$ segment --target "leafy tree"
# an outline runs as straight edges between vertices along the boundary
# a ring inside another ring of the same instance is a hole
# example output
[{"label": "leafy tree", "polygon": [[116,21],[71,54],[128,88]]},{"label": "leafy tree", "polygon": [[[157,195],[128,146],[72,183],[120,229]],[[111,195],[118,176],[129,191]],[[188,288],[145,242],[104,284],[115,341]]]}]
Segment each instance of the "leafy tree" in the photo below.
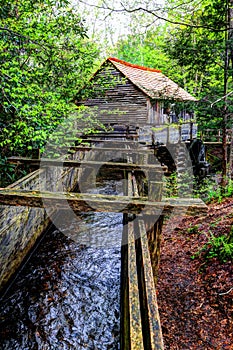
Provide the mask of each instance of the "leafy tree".
[{"label": "leafy tree", "polygon": [[[195,0],[192,4],[188,4],[190,10],[187,16],[189,23],[192,21],[192,26],[178,26],[171,28],[168,39],[170,46],[168,46],[168,52],[171,57],[176,58],[177,62],[184,70],[189,82],[192,84],[201,101],[198,115],[200,126],[204,129],[207,127],[221,128],[223,133],[223,157],[222,168],[223,188],[225,185],[225,180],[227,173],[227,156],[226,133],[227,128],[232,127],[232,99],[233,85],[232,78],[233,69],[232,65],[233,49],[232,33],[233,13],[233,0],[215,0],[213,1],[205,0],[198,4]],[[170,4],[174,4],[174,0],[170,0]],[[174,16],[174,12],[168,15]]]},{"label": "leafy tree", "polygon": [[12,153],[22,154],[35,147],[41,147],[51,133],[61,121],[77,112],[72,100],[75,93],[87,78],[93,68],[93,62],[99,53],[96,46],[88,40],[85,25],[79,14],[71,6],[69,1],[63,0],[59,1],[47,0],[43,1],[27,0],[18,1],[14,0],[10,2],[3,0],[0,3],[0,77],[1,81],[0,104],[0,145],[2,149],[1,157],[8,156]]},{"label": "leafy tree", "polygon": [[160,26],[152,30],[150,30],[145,33],[139,33],[138,35],[130,34],[124,38],[120,38],[111,52],[119,58],[130,62],[136,64],[153,68],[160,69],[164,74],[168,74],[169,70],[171,60],[164,50],[165,40],[166,26]]},{"label": "leafy tree", "polygon": [[[226,129],[232,128],[233,120],[233,110],[232,106],[233,88],[233,0],[205,0],[201,1],[195,0],[186,2],[182,0],[167,0],[164,5],[162,11],[161,7],[156,6],[155,1],[150,2],[146,1],[121,2],[121,7],[117,7],[112,5],[110,0],[102,2],[102,7],[109,11],[124,11],[135,15],[135,13],[147,14],[155,18],[157,22],[162,19],[168,23],[167,27],[167,35],[163,36],[162,40],[166,41],[166,45],[162,45],[163,56],[167,59],[167,68],[173,74],[167,74],[181,85],[200,99],[196,114],[199,122],[200,129],[213,128],[218,129],[222,129],[223,139],[222,143],[223,155],[222,169],[223,189],[225,185],[225,180],[227,173],[227,146]],[[132,35],[128,41],[124,41],[118,48],[121,47],[121,53],[128,55],[127,51],[135,58],[135,51],[138,55],[139,59],[148,57],[146,51],[149,46],[144,40],[144,46]],[[231,150],[231,157],[229,169],[229,173],[233,173],[232,165],[233,163],[233,151]],[[148,27],[152,25],[151,17],[147,17],[148,23]],[[149,51],[154,59],[154,50]],[[176,66],[176,71],[171,68],[171,62],[173,67]],[[135,50],[134,43],[137,45],[138,50]],[[159,33],[156,27],[154,34]],[[158,57],[162,57],[160,53]],[[233,149],[233,141],[231,146]]]}]

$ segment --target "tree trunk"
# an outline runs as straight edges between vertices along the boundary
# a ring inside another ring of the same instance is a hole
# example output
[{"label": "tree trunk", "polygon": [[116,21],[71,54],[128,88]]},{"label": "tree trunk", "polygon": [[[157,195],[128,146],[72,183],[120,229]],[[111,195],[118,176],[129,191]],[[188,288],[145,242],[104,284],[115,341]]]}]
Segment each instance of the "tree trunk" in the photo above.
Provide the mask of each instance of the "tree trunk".
[{"label": "tree trunk", "polygon": [[[229,163],[228,178],[232,180],[233,180],[233,125],[231,129],[230,132],[231,132],[230,135],[231,142],[230,144],[230,148]],[[233,124],[232,115],[231,118],[232,124]]]},{"label": "tree trunk", "polygon": [[230,115],[228,109],[228,81],[229,75],[233,76],[233,70],[232,72],[233,64],[233,44],[232,46],[233,38],[233,0],[226,0],[226,24],[225,47],[225,56],[224,79],[224,93],[225,99],[224,97],[225,102],[223,111],[222,130],[223,137],[222,138],[222,180],[221,184],[222,188],[222,191],[224,191],[227,184],[227,131],[228,119]]},{"label": "tree trunk", "polygon": [[[229,0],[229,11],[228,9],[229,15],[229,32],[228,36],[229,40],[229,45],[231,72],[231,77],[233,80],[233,0]],[[233,179],[233,113],[230,113],[229,117],[230,121],[230,127],[231,131],[230,136],[231,143],[230,144],[230,148],[229,167],[229,172],[228,172],[230,180],[231,179]]]}]

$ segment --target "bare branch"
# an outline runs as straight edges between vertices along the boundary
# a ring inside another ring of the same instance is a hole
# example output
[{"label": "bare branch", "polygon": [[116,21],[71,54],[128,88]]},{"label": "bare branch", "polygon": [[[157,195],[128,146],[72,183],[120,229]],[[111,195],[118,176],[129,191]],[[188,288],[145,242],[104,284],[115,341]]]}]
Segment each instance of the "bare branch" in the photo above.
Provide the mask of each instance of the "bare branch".
[{"label": "bare branch", "polygon": [[233,287],[231,288],[226,292],[220,293],[218,294],[220,295],[225,295],[230,293],[233,289]]},{"label": "bare branch", "polygon": [[[116,13],[121,13],[125,12],[127,13],[144,12],[155,17],[160,20],[173,24],[178,25],[180,25],[192,28],[202,28],[210,30],[216,32],[223,32],[233,28],[230,28],[227,26],[221,29],[217,29],[217,28],[206,25],[202,25],[194,24],[190,22],[172,20],[157,13],[157,11],[162,11],[162,8],[158,8],[154,10],[150,10],[144,7],[139,6],[139,7],[131,9],[130,8],[126,8],[123,3],[120,3],[122,7],[122,8],[119,9],[110,7],[104,0],[103,2],[104,6],[100,5],[90,4],[84,0],[80,0],[81,3],[88,6],[110,11],[110,12],[105,18],[109,16],[111,14],[115,12]],[[191,1],[189,1],[185,4],[191,3]],[[177,8],[181,6],[180,4]]]},{"label": "bare branch", "polygon": [[217,103],[218,102],[219,102],[227,97],[232,94],[233,94],[233,91],[230,91],[230,92],[220,98],[215,101],[211,103],[211,107],[212,109],[213,105]]}]

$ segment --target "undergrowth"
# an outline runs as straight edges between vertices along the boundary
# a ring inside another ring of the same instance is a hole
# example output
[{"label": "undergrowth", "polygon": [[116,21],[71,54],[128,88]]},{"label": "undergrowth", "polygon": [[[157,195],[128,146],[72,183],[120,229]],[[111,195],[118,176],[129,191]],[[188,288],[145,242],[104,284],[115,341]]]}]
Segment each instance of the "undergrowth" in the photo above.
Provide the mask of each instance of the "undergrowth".
[{"label": "undergrowth", "polygon": [[187,197],[191,198],[194,197],[202,199],[207,204],[214,201],[221,203],[224,198],[233,196],[233,180],[229,179],[226,186],[222,189],[220,183],[220,175],[218,174],[208,176],[202,179],[193,176],[187,172],[187,173],[176,175],[178,174],[174,173],[164,179],[165,185],[164,192],[164,196],[169,197]]},{"label": "undergrowth", "polygon": [[222,263],[233,260],[233,225],[228,235],[223,235],[216,237],[212,234],[208,242],[199,250],[192,256],[193,259],[197,258],[201,256],[206,260],[214,258],[216,258]]},{"label": "undergrowth", "polygon": [[0,187],[5,187],[13,183],[19,179],[27,174],[27,169],[24,169],[19,166],[15,164],[10,164],[7,159],[7,157],[0,156]]},{"label": "undergrowth", "polygon": [[194,192],[195,196],[200,198],[207,203],[209,203],[213,201],[218,201],[216,202],[221,203],[223,199],[229,197],[233,196],[233,180],[229,179],[228,180],[227,185],[222,190],[220,183],[219,183],[217,175],[213,177],[206,177],[206,178],[196,182],[194,188]]}]

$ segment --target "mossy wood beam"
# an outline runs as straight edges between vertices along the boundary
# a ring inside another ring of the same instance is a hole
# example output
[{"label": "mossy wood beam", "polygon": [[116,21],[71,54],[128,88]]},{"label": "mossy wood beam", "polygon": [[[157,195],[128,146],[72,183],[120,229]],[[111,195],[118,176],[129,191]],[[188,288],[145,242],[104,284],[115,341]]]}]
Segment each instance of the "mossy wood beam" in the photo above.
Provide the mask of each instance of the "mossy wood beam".
[{"label": "mossy wood beam", "polygon": [[149,164],[135,164],[115,162],[94,161],[88,161],[84,160],[80,161],[72,160],[67,160],[45,159],[46,158],[38,159],[34,159],[23,157],[8,157],[8,162],[16,164],[27,164],[40,167],[52,166],[59,167],[94,167],[98,168],[103,167],[117,171],[140,171],[155,170],[159,172],[167,170],[167,168],[159,165]]},{"label": "mossy wood beam", "polygon": [[[153,272],[150,255],[147,235],[144,221],[142,216],[138,216],[139,221],[131,215],[124,214],[124,221],[123,238],[121,254],[122,265],[121,278],[121,348],[127,350],[133,349],[138,350],[154,350],[158,349],[163,350],[164,348],[158,308]],[[128,173],[128,183],[127,190],[128,196],[132,196],[138,193],[137,185],[132,173]]]},{"label": "mossy wood beam", "polygon": [[[121,349],[129,350],[132,349],[144,349],[143,334],[143,328],[141,314],[141,304],[139,287],[137,269],[137,259],[135,246],[134,225],[130,220],[129,214],[123,214],[123,221],[124,224],[123,229],[122,246],[121,253]],[[134,196],[138,189],[134,188],[133,175],[130,171],[127,175],[127,186],[125,189],[125,193],[130,197]]]},{"label": "mossy wood beam", "polygon": [[[222,145],[222,142],[218,141],[220,142],[217,141],[215,142],[213,141],[214,142],[208,141],[204,141],[203,144],[206,145]],[[231,145],[231,142],[228,142],[225,144],[230,145]]]},{"label": "mossy wood beam", "polygon": [[135,242],[137,261],[137,268],[138,274],[139,288],[141,291],[142,305],[143,305],[142,309],[141,307],[143,327],[144,349],[157,350],[163,350],[164,348],[163,340],[157,301],[153,272],[149,248],[147,235],[145,225],[143,219],[139,219],[138,223],[134,223],[134,230],[135,238],[137,238]]},{"label": "mossy wood beam", "polygon": [[145,145],[149,142],[143,141],[126,140],[104,139],[100,137],[99,139],[97,138],[86,138],[80,137],[80,139],[68,138],[67,141],[72,142],[77,142],[78,144],[89,143],[87,142],[94,143],[112,143],[120,145],[129,145],[136,146],[141,145]]},{"label": "mossy wood beam", "polygon": [[92,139],[93,138],[103,137],[106,138],[137,138],[138,136],[138,134],[136,133],[129,133],[125,132],[119,133],[110,132],[104,133],[106,132],[99,132],[101,133],[92,134],[90,135]]},{"label": "mossy wood beam", "polygon": [[127,149],[118,147],[105,147],[85,146],[70,146],[72,147],[67,147],[55,148],[55,151],[63,150],[72,151],[83,151],[83,152],[87,151],[102,152],[121,152],[127,154],[134,154],[141,153],[145,154],[149,153],[153,154],[153,150],[146,148],[139,148],[141,147]]},{"label": "mossy wood beam", "polygon": [[153,215],[167,214],[171,213],[175,209],[185,213],[186,214],[194,215],[207,212],[207,207],[201,200],[188,198],[182,199],[166,199],[160,202],[148,201],[147,197],[139,198],[124,196],[107,195],[83,193],[53,192],[45,191],[24,191],[4,188],[0,190],[0,205],[34,207],[38,207],[42,208],[46,206],[49,207],[66,210],[70,208],[76,212],[117,212],[137,214],[141,213]]}]

